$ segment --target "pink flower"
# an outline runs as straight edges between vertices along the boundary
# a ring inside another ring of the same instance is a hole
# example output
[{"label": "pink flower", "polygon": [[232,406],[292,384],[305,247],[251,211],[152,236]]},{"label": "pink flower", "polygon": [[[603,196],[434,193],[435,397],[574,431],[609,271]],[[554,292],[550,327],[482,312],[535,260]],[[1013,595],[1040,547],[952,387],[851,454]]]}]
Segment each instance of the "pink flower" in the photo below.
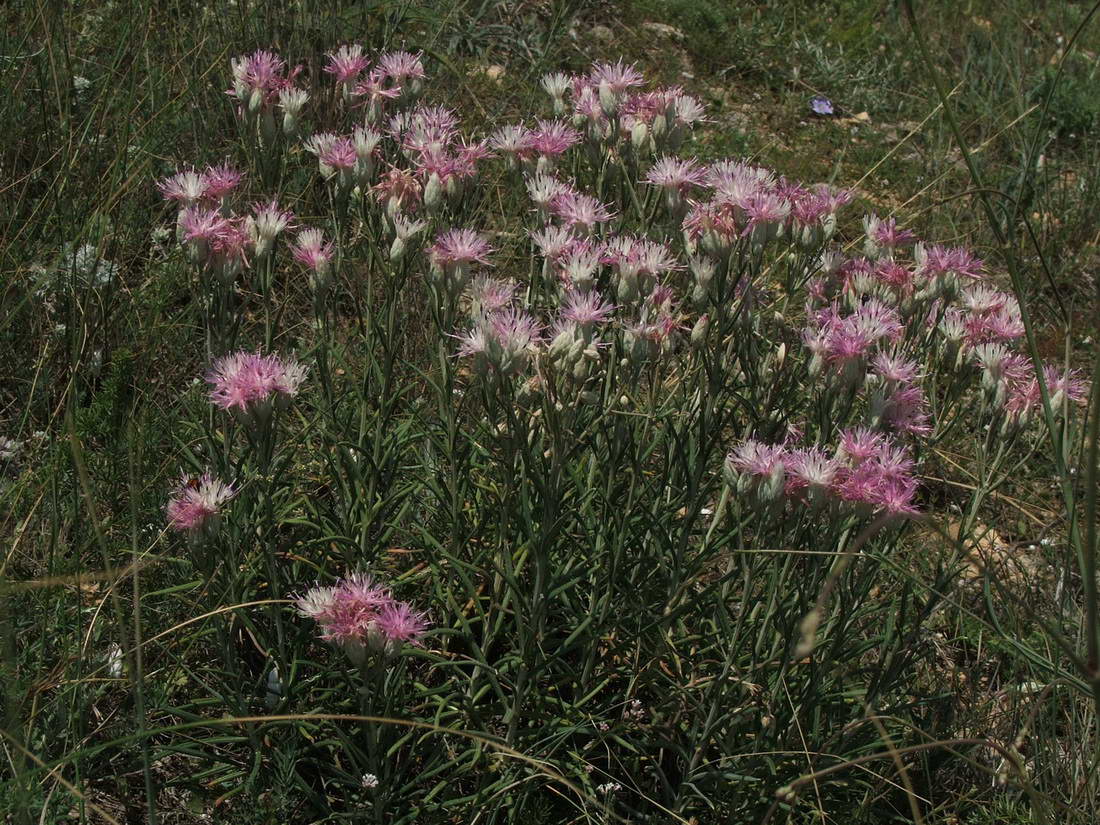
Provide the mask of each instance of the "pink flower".
[{"label": "pink flower", "polygon": [[626,66],[621,59],[614,64],[606,63],[598,63],[594,64],[588,78],[590,84],[601,90],[606,89],[616,95],[621,95],[630,88],[642,85],[644,81],[643,76],[632,66]]},{"label": "pink flower", "polygon": [[721,160],[710,165],[706,170],[707,184],[716,190],[716,194],[729,201],[736,201],[749,194],[770,189],[774,185],[775,177],[773,172],[764,168],[751,166],[742,162],[730,160]]},{"label": "pink flower", "polygon": [[786,453],[782,447],[769,445],[751,439],[743,442],[735,448],[727,457],[726,461],[739,472],[754,476],[766,477],[776,473],[778,469],[786,470]]},{"label": "pink flower", "polygon": [[789,201],[776,194],[768,192],[756,192],[743,200],[739,205],[744,211],[747,222],[742,234],[747,237],[757,228],[769,231],[769,236],[784,225],[791,212],[791,205]]},{"label": "pink flower", "polygon": [[890,258],[883,258],[874,264],[874,275],[878,281],[896,289],[902,294],[911,294],[914,280],[914,274],[912,270]]},{"label": "pink flower", "polygon": [[258,353],[250,353],[242,351],[217,359],[205,380],[211,385],[210,400],[220,409],[232,411],[251,412],[277,398],[287,400],[296,396],[306,374],[306,368],[293,359],[284,360],[275,355],[262,356]]},{"label": "pink flower", "polygon": [[[1007,390],[1005,408],[1011,420],[1017,423],[1026,423],[1034,411],[1041,407],[1042,397],[1038,381],[1030,363],[1024,357],[1016,355],[1007,357],[1002,368]],[[1044,365],[1043,373],[1053,413],[1058,415],[1069,402],[1081,404],[1086,400],[1086,386],[1075,371],[1064,373],[1053,365]]]},{"label": "pink flower", "polygon": [[566,296],[560,314],[563,319],[574,322],[579,326],[586,328],[606,322],[615,309],[614,305],[604,302],[596,291],[582,292],[570,291]]},{"label": "pink flower", "polygon": [[540,211],[544,218],[556,198],[569,193],[572,189],[566,184],[551,175],[539,173],[526,179],[526,186],[528,194],[535,206]]},{"label": "pink flower", "polygon": [[704,119],[705,109],[701,103],[690,95],[680,94],[673,103],[673,120],[676,125],[690,127]]},{"label": "pink flower", "polygon": [[406,603],[394,599],[389,590],[364,574],[354,574],[332,586],[316,586],[294,600],[298,614],[318,622],[322,639],[341,646],[355,665],[363,665],[369,655],[394,655],[404,643],[419,645],[428,625],[425,616]]},{"label": "pink flower", "polygon": [[508,307],[514,299],[517,289],[516,283],[512,281],[506,281],[486,276],[480,276],[473,281],[469,288],[469,292],[474,314],[485,316],[491,315]]},{"label": "pink flower", "polygon": [[474,263],[489,265],[488,254],[494,250],[477,231],[463,228],[450,230],[438,236],[435,242],[428,250],[430,260],[433,266],[443,272],[448,272],[460,267],[468,268]]},{"label": "pink flower", "polygon": [[230,276],[234,275],[237,267],[247,264],[246,255],[252,247],[252,233],[245,218],[226,218],[216,209],[206,209],[199,206],[193,206],[186,209],[180,214],[179,223],[185,242],[190,243],[200,264],[228,266],[224,272]]},{"label": "pink flower", "polygon": [[501,127],[490,137],[489,144],[492,148],[514,160],[527,160],[534,151],[535,134],[527,127],[520,124]]},{"label": "pink flower", "polygon": [[884,380],[892,384],[901,383],[911,383],[920,376],[919,368],[916,362],[883,352],[879,352],[872,360],[872,365],[875,373]]},{"label": "pink flower", "polygon": [[253,205],[253,228],[255,240],[269,243],[285,230],[292,227],[294,216],[292,212],[282,209],[275,198],[266,203],[257,203]]},{"label": "pink flower", "polygon": [[610,134],[610,127],[599,98],[597,91],[591,86],[578,86],[575,82],[573,106],[575,123],[583,124],[587,122],[590,134],[596,137],[602,137]]},{"label": "pink flower", "polygon": [[788,455],[784,447],[769,445],[750,439],[741,443],[728,454],[725,461],[725,470],[730,482],[736,484],[739,492],[753,491],[764,501],[774,501],[782,494],[786,475]]},{"label": "pink flower", "polygon": [[358,44],[341,46],[337,51],[328,55],[328,60],[324,68],[325,72],[334,75],[337,82],[342,85],[350,85],[369,64],[369,60],[362,54],[362,46]]},{"label": "pink flower", "polygon": [[324,274],[332,260],[333,252],[333,244],[324,242],[323,230],[312,228],[303,230],[298,233],[296,241],[291,247],[292,257],[297,261],[316,273]]},{"label": "pink flower", "polygon": [[969,287],[962,292],[960,299],[964,307],[972,313],[979,315],[986,315],[1000,311],[1010,302],[1016,302],[1013,297],[990,287],[982,283],[978,283]]},{"label": "pink flower", "polygon": [[415,55],[406,51],[397,51],[382,55],[378,62],[379,67],[385,75],[399,86],[410,80],[422,80],[427,77],[419,54]]},{"label": "pink flower", "polygon": [[537,130],[531,133],[528,141],[530,148],[540,155],[554,157],[560,155],[580,140],[580,134],[570,126],[560,121],[548,121],[540,120],[537,124]]},{"label": "pink flower", "polygon": [[180,216],[180,226],[183,231],[183,237],[185,241],[199,241],[212,244],[227,224],[227,220],[218,209],[213,209],[195,206],[184,209]]},{"label": "pink flower", "polygon": [[868,459],[878,456],[887,445],[887,439],[883,434],[866,427],[859,427],[842,431],[838,452],[843,457],[848,459],[853,466],[858,466]]},{"label": "pink flower", "polygon": [[207,196],[207,186],[206,175],[192,169],[181,171],[163,180],[157,182],[157,188],[165,199],[178,201],[182,207],[188,207],[196,204]]},{"label": "pink flower", "polygon": [[923,391],[918,385],[899,387],[886,400],[883,415],[883,422],[892,429],[917,435],[928,435],[933,431],[929,423],[927,404]]},{"label": "pink flower", "polygon": [[525,369],[529,359],[541,343],[541,330],[535,319],[523,312],[509,308],[478,319],[473,328],[457,337],[459,342],[458,357],[473,357],[475,371],[483,375],[493,371],[505,377],[513,377]]},{"label": "pink flower", "polygon": [[587,291],[595,284],[596,274],[601,264],[603,247],[586,240],[574,240],[557,259],[559,277],[566,288]]},{"label": "pink flower", "polygon": [[695,160],[664,156],[651,167],[644,181],[653,185],[659,186],[669,192],[684,195],[693,187],[703,186],[706,180],[706,171],[697,164]]},{"label": "pink flower", "polygon": [[234,79],[234,86],[226,92],[237,99],[239,111],[253,113],[261,107],[271,106],[277,99],[280,91],[287,88],[300,71],[300,66],[287,74],[285,60],[271,52],[260,50],[251,55],[239,57],[231,60],[231,66]]},{"label": "pink flower", "polygon": [[227,194],[238,186],[244,176],[241,172],[232,168],[226,163],[216,167],[208,167],[204,173],[205,186],[204,197],[212,201],[219,201]]},{"label": "pink flower", "polygon": [[880,219],[877,215],[872,214],[865,217],[863,221],[865,233],[872,249],[879,251],[891,252],[897,248],[912,245],[916,239],[915,234],[908,230],[899,229],[895,218]]},{"label": "pink flower", "polygon": [[349,170],[354,169],[358,157],[354,142],[350,138],[342,136],[336,138],[319,153],[318,158],[321,164],[337,170]]},{"label": "pink flower", "polygon": [[979,279],[983,277],[983,262],[972,255],[970,251],[961,247],[948,247],[933,245],[924,249],[922,255],[918,255],[921,265],[920,270],[922,275],[931,278],[951,274],[955,274],[973,279]]},{"label": "pink flower", "polygon": [[1080,404],[1085,403],[1087,395],[1087,385],[1076,370],[1063,371],[1054,365],[1044,365],[1043,370],[1044,379],[1051,399],[1051,405],[1057,410],[1064,401]]},{"label": "pink flower", "polygon": [[423,644],[420,640],[427,628],[427,620],[423,614],[412,609],[410,605],[405,602],[390,600],[379,609],[375,620],[379,631],[391,645],[395,646],[402,643],[407,643],[419,646]]},{"label": "pink flower", "polygon": [[915,515],[918,511],[913,502],[918,486],[917,481],[908,474],[911,463],[900,453],[896,453],[885,463],[876,456],[858,464],[855,468],[838,473],[833,490],[841,499],[852,504],[866,506],[870,511],[899,516]]},{"label": "pink flower", "polygon": [[543,257],[552,262],[559,260],[571,247],[578,240],[568,228],[557,226],[546,226],[542,230],[530,232],[530,236]]},{"label": "pink flower", "polygon": [[561,194],[555,198],[551,205],[551,212],[562,220],[564,224],[570,227],[581,227],[587,232],[592,232],[597,224],[608,221],[612,218],[612,214],[606,206],[590,195],[569,192]]},{"label": "pink flower", "polygon": [[370,122],[377,122],[378,117],[381,113],[381,108],[385,101],[398,98],[402,94],[399,86],[386,87],[387,77],[383,70],[377,67],[358,83],[354,90],[354,95],[363,99],[363,104],[368,106],[374,115]]},{"label": "pink flower", "polygon": [[820,448],[814,447],[806,449],[792,450],[785,459],[787,475],[785,490],[786,495],[800,495],[804,492],[814,496],[820,496],[830,490],[841,466],[837,460],[824,453]]},{"label": "pink flower", "polygon": [[166,507],[166,512],[169,526],[178,531],[195,532],[216,525],[218,516],[223,505],[234,497],[237,491],[231,484],[225,484],[207,472],[197,479],[184,474],[178,483]]},{"label": "pink flower", "polygon": [[224,265],[228,264],[230,268],[248,265],[247,255],[253,246],[252,235],[246,218],[240,217],[225,220],[213,240],[210,247],[216,262]]},{"label": "pink flower", "polygon": [[412,172],[392,166],[371,190],[379,201],[384,203],[388,214],[392,216],[403,211],[415,211],[421,201],[421,186]]}]

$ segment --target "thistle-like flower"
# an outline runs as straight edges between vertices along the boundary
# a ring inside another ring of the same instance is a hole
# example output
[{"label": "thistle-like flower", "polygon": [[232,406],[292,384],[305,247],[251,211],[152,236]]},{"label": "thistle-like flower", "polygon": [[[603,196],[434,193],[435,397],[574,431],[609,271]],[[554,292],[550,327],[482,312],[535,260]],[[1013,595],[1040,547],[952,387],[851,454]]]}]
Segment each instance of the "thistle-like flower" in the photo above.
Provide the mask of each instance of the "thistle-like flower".
[{"label": "thistle-like flower", "polygon": [[262,258],[270,251],[271,247],[278,235],[292,226],[294,216],[292,212],[282,209],[276,199],[272,200],[266,203],[258,203],[253,206],[252,220],[250,224],[252,232],[252,238],[257,258]]},{"label": "thistle-like flower", "polygon": [[358,44],[342,45],[337,51],[329,54],[324,68],[325,72],[333,75],[336,81],[346,93],[350,93],[352,85],[369,64],[369,60],[362,53],[362,46]]},{"label": "thistle-like flower", "polygon": [[183,474],[167,503],[166,512],[168,523],[172,529],[195,536],[213,534],[220,522],[220,514],[224,505],[236,495],[237,491],[231,484],[227,484],[214,477],[211,473],[207,472],[197,478]]},{"label": "thistle-like flower", "polygon": [[454,288],[455,295],[462,290],[468,282],[475,264],[489,265],[489,254],[493,249],[480,234],[472,229],[461,228],[447,231],[438,236],[435,242],[428,250],[433,274],[440,283]]},{"label": "thistle-like flower", "polygon": [[666,193],[670,206],[678,206],[693,187],[702,187],[706,181],[706,171],[693,159],[664,156],[651,167],[645,178],[645,182],[661,187]]},{"label": "thistle-like flower", "polygon": [[543,76],[540,83],[542,87],[550,97],[553,104],[555,117],[565,113],[564,95],[571,89],[572,82],[569,76],[562,73],[554,73]]},{"label": "thistle-like flower", "polygon": [[593,232],[597,224],[605,222],[611,219],[613,215],[609,208],[590,195],[569,191],[561,194],[555,198],[551,205],[551,212],[556,216],[567,226],[574,228],[578,228],[587,233]]},{"label": "thistle-like flower", "polygon": [[212,403],[221,409],[237,413],[249,424],[262,424],[269,418],[274,404],[285,405],[297,394],[307,372],[306,368],[294,359],[283,359],[274,354],[265,356],[242,351],[217,359],[205,379],[211,386],[209,395]]},{"label": "thistle-like flower", "polygon": [[330,265],[333,255],[333,243],[325,243],[323,231],[314,227],[299,232],[295,242],[290,248],[294,259],[309,269],[313,288],[317,291],[324,291],[330,283]]}]

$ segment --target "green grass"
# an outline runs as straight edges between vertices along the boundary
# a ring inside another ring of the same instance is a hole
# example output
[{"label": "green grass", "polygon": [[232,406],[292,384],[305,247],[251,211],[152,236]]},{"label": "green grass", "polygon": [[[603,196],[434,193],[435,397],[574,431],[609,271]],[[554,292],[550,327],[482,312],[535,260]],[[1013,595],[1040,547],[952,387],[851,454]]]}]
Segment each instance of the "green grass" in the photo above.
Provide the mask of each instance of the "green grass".
[{"label": "green grass", "polygon": [[[433,64],[433,94],[455,106],[476,133],[545,107],[533,87],[544,70],[578,71],[595,59],[625,56],[656,81],[682,84],[707,103],[712,129],[689,149],[702,160],[748,156],[795,179],[858,187],[841,235],[855,239],[863,210],[895,215],[926,238],[970,244],[999,271],[1015,255],[1042,355],[1090,369],[1097,330],[1093,289],[1100,162],[1095,85],[1100,27],[1087,26],[1058,74],[1056,61],[1089,5],[980,2],[922,4],[917,13],[984,181],[1016,209],[1009,247],[999,243],[985,216],[899,4],[853,0],[733,4],[714,0],[625,0],[607,3],[380,2],[341,5],[306,1],[294,4],[30,3],[0,13],[4,196],[0,201],[0,434],[29,443],[24,459],[0,466],[0,640],[6,744],[0,775],[0,809],[21,822],[148,821],[151,794],[162,821],[351,822],[368,798],[355,784],[362,757],[355,723],[313,720],[278,726],[218,724],[219,716],[262,714],[267,664],[250,621],[186,623],[232,598],[276,598],[258,578],[237,594],[214,593],[184,543],[163,535],[163,500],[181,465],[198,469],[214,456],[203,389],[190,383],[208,366],[190,268],[175,249],[170,217],[151,183],[184,163],[247,162],[225,94],[229,56],[269,45],[318,74],[325,51],[351,38],[375,49],[423,48]],[[403,299],[410,329],[401,354],[423,372],[392,400],[377,397],[371,339],[356,340],[351,310],[343,321],[341,390],[349,400],[331,419],[305,412],[281,472],[302,478],[301,489],[280,492],[271,534],[233,534],[240,548],[266,546],[295,565],[296,587],[358,561],[385,572],[410,599],[429,587],[451,617],[449,663],[415,656],[389,686],[396,716],[405,697],[444,734],[386,726],[383,745],[409,789],[381,821],[608,822],[594,786],[626,775],[674,788],[701,748],[741,755],[697,771],[700,787],[670,791],[660,801],[702,822],[761,821],[781,787],[813,772],[882,752],[885,758],[810,781],[771,821],[910,822],[913,797],[926,823],[1095,821],[1096,720],[1081,677],[1048,630],[1085,645],[1080,568],[1055,480],[1058,466],[1045,442],[1020,447],[1021,469],[971,511],[976,437],[942,445],[925,463],[925,494],[936,522],[991,526],[1044,573],[959,583],[953,544],[933,533],[911,538],[875,572],[874,597],[852,625],[878,648],[845,647],[846,665],[802,678],[800,696],[765,666],[731,678],[716,639],[740,632],[741,614],[719,600],[707,628],[680,628],[649,614],[667,598],[639,566],[627,572],[599,633],[575,624],[583,655],[540,660],[554,691],[530,700],[531,731],[514,731],[478,705],[521,678],[517,662],[540,646],[531,636],[512,652],[499,637],[521,608],[501,610],[497,631],[461,605],[492,581],[470,582],[473,563],[454,548],[496,527],[478,512],[507,509],[518,494],[505,474],[459,474],[502,446],[476,444],[465,457],[448,452],[446,431],[429,427],[434,356],[424,290],[412,286]],[[287,620],[288,642],[304,650],[287,712],[358,713],[355,682],[299,621]],[[1029,790],[984,746],[923,749],[892,760],[888,750],[936,740],[986,738],[1021,751]],[[57,266],[65,252],[87,244],[121,268],[116,282],[100,288]],[[305,280],[289,290],[280,346],[308,348],[314,335]],[[141,687],[106,672],[110,645],[127,646],[137,630],[148,640]],[[894,714],[872,725],[867,693],[869,661],[896,663],[898,680],[876,697]],[[641,733],[618,728],[622,708],[635,696],[670,714]],[[507,739],[546,764],[536,767],[464,739],[464,731]],[[590,696],[570,695],[584,656],[606,664],[606,681]],[[795,742],[794,724],[834,761],[793,750],[761,757],[752,743]],[[463,705],[441,676],[490,659],[501,670],[470,675]],[[814,118],[807,107],[812,94],[827,94],[845,118],[867,112],[867,122]],[[614,522],[627,485],[580,503]],[[741,598],[766,593],[767,562],[752,561]],[[721,556],[690,569],[704,595],[728,560]],[[577,617],[587,612],[574,587],[570,568],[556,591]],[[541,775],[559,771],[588,795],[582,811],[567,788]],[[790,620],[772,639],[761,621],[758,648],[798,634]],[[628,524],[617,540],[651,542],[650,528]],[[794,622],[817,593],[798,592],[788,606]],[[692,711],[720,707],[721,723],[707,728]],[[519,241],[502,251],[510,266],[527,266]],[[429,555],[447,575],[431,584],[421,561]],[[460,484],[470,512],[442,506]],[[323,203],[302,174],[303,207]],[[385,448],[368,470],[350,457]],[[664,821],[640,803],[632,821]],[[362,412],[388,440],[359,429]],[[440,771],[415,785],[422,764]],[[662,655],[635,663],[640,646]],[[515,198],[496,180],[492,197]],[[1083,453],[1069,461],[1084,476]]]}]

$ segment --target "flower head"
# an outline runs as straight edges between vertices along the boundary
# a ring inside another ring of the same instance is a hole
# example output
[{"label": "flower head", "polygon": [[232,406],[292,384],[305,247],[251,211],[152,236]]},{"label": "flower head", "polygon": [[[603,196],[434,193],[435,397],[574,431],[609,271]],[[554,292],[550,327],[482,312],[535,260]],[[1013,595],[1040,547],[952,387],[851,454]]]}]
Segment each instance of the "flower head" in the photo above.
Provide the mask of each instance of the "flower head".
[{"label": "flower head", "polygon": [[434,244],[428,249],[429,257],[433,267],[445,274],[460,268],[468,269],[474,263],[489,265],[489,253],[493,251],[488,242],[475,230],[464,228],[448,230],[438,236]]},{"label": "flower head", "polygon": [[341,46],[337,51],[329,54],[324,70],[325,72],[334,75],[337,83],[350,86],[369,64],[369,60],[362,54],[362,46],[358,44]]},{"label": "flower head", "polygon": [[580,140],[580,133],[570,126],[560,121],[550,121],[540,120],[537,124],[537,129],[531,133],[527,142],[530,148],[539,155],[554,157],[560,155]]},{"label": "flower head", "polygon": [[325,242],[322,230],[315,228],[309,228],[299,232],[295,242],[291,247],[292,257],[315,273],[322,276],[326,273],[333,256],[333,244]]},{"label": "flower head", "polygon": [[287,73],[285,60],[270,51],[260,50],[250,55],[231,59],[231,67],[234,80],[233,86],[226,92],[237,100],[239,112],[251,115],[277,102],[280,91],[289,87],[301,68],[297,68]]},{"label": "flower head", "polygon": [[661,187],[667,191],[676,193],[681,196],[685,194],[693,187],[699,187],[704,185],[706,181],[706,172],[695,160],[666,156],[661,158],[651,167],[645,179],[646,182]]},{"label": "flower head", "polygon": [[169,526],[175,530],[193,533],[215,526],[222,506],[236,495],[237,490],[231,485],[223,482],[206,472],[197,479],[184,474],[179,481],[166,507],[166,512]]},{"label": "flower head", "polygon": [[327,166],[331,169],[341,171],[354,169],[358,158],[355,144],[351,138],[342,136],[334,139],[318,153],[318,159],[323,171]]},{"label": "flower head", "polygon": [[292,212],[282,209],[276,199],[272,200],[266,203],[258,203],[253,206],[251,228],[257,256],[261,256],[269,249],[271,244],[278,235],[292,226],[294,216]]},{"label": "flower head", "polygon": [[505,309],[512,304],[517,290],[517,283],[483,275],[474,279],[469,288],[472,314],[476,316],[488,316]]},{"label": "flower head", "polygon": [[609,208],[590,195],[570,191],[559,194],[551,204],[551,212],[559,218],[566,225],[570,227],[579,227],[587,232],[592,232],[597,224],[608,221],[613,217]]},{"label": "flower head", "polygon": [[165,199],[177,201],[183,208],[194,205],[206,197],[206,175],[195,170],[183,170],[156,183],[157,188]]},{"label": "flower head", "polygon": [[570,291],[566,296],[561,309],[561,317],[567,321],[571,321],[584,328],[606,322],[614,311],[616,307],[612,304],[603,301],[600,295],[595,290],[586,292]]},{"label": "flower head", "polygon": [[227,162],[220,166],[207,168],[203,175],[205,183],[204,198],[213,201],[219,201],[239,185],[245,175],[232,167]]},{"label": "flower head", "polygon": [[276,399],[288,400],[296,396],[306,374],[306,368],[292,358],[284,360],[274,354],[265,356],[242,351],[217,359],[205,380],[211,385],[210,400],[221,409],[246,413],[269,411],[268,404]]},{"label": "flower head", "polygon": [[402,85],[409,81],[416,81],[423,80],[426,76],[420,55],[404,51],[396,51],[382,55],[378,62],[378,66],[385,75],[397,85]]},{"label": "flower head", "polygon": [[388,642],[396,644],[403,643],[418,645],[422,644],[420,640],[427,628],[427,620],[423,613],[416,611],[407,603],[391,599],[382,605],[378,612],[375,620],[379,631]]},{"label": "flower head", "polygon": [[588,78],[591,85],[601,91],[605,89],[615,95],[621,95],[630,88],[642,85],[644,81],[643,76],[631,65],[625,65],[621,59],[615,63],[598,63],[594,64]]},{"label": "flower head", "polygon": [[391,166],[382,176],[380,181],[371,190],[377,199],[385,205],[387,213],[391,218],[402,212],[415,210],[421,202],[422,194],[422,188],[412,171]]}]

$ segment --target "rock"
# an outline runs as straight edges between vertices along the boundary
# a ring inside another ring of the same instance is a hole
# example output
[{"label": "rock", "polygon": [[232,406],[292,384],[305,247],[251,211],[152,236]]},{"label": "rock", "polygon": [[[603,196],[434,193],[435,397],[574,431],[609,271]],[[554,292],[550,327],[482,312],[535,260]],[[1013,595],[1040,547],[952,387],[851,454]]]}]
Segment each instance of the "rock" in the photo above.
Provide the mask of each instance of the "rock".
[{"label": "rock", "polygon": [[676,40],[683,40],[685,36],[683,31],[673,26],[664,23],[652,21],[647,21],[642,24],[642,28],[659,35],[667,37]]},{"label": "rock", "polygon": [[607,25],[597,24],[591,28],[590,32],[595,39],[606,42],[612,40],[614,36],[612,31]]}]

